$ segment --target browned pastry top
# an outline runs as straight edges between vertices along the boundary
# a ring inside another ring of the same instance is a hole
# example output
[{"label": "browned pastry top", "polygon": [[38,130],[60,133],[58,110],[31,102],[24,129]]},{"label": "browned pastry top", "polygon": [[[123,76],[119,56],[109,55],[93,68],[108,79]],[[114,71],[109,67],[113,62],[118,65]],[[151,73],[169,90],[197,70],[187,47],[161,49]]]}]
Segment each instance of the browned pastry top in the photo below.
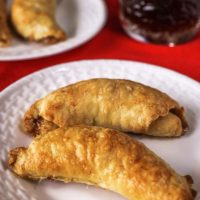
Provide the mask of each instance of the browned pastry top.
[{"label": "browned pastry top", "polygon": [[115,129],[127,132],[132,132],[157,136],[179,136],[183,134],[187,128],[187,124],[184,117],[183,108],[174,100],[164,93],[152,88],[133,81],[116,79],[105,79],[101,78],[83,81],[58,89],[35,103],[26,113],[23,120],[24,128],[26,132],[34,134],[39,134],[43,132],[47,132],[56,128],[71,125],[83,124],[101,126]]},{"label": "browned pastry top", "polygon": [[28,148],[17,148],[9,152],[9,164],[14,172],[20,176],[38,180],[48,178],[57,179],[66,182],[72,181],[96,185],[119,193],[131,200],[190,200],[194,199],[190,187],[191,181],[187,182],[186,178],[179,175],[167,164],[141,143],[130,137],[129,136],[114,130],[96,127],[80,126],[65,128],[60,128],[48,133],[37,136]]}]

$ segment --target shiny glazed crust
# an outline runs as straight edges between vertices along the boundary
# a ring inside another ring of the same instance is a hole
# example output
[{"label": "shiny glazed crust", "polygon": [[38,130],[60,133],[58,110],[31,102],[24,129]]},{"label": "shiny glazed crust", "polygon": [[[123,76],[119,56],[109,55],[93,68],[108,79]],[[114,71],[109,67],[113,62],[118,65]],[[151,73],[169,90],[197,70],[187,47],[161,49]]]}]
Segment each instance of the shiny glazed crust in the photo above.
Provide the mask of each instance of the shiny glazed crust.
[{"label": "shiny glazed crust", "polygon": [[0,47],[5,47],[10,45],[11,41],[11,34],[7,24],[6,8],[5,1],[6,0],[0,0]]},{"label": "shiny glazed crust", "polygon": [[191,188],[191,180],[188,182],[186,178],[179,175],[167,164],[141,143],[132,138],[127,135],[114,130],[97,127],[79,126],[60,128],[48,133],[37,136],[28,148],[19,147],[10,151],[9,156],[9,164],[12,170],[18,175],[22,177],[38,180],[49,178],[68,182],[72,181],[95,185],[117,192],[131,200],[190,200],[194,199]]},{"label": "shiny glazed crust", "polygon": [[56,5],[57,1],[55,0],[14,0],[12,4],[11,12],[11,16],[13,24],[16,30],[19,34],[25,38],[30,40],[33,41],[41,42],[47,44],[55,43],[66,39],[66,36],[63,30],[60,28],[55,19],[55,15]]},{"label": "shiny glazed crust", "polygon": [[178,103],[167,95],[155,89],[129,80],[111,79],[90,79],[92,80],[83,81],[58,89],[35,103],[26,113],[23,120],[23,125],[25,132],[30,133],[34,135],[44,133],[59,127],[82,124],[100,126],[115,129],[126,132],[133,132],[143,134],[158,136],[167,136],[169,137],[182,135],[187,130],[187,124],[184,117],[183,108],[180,107]]}]

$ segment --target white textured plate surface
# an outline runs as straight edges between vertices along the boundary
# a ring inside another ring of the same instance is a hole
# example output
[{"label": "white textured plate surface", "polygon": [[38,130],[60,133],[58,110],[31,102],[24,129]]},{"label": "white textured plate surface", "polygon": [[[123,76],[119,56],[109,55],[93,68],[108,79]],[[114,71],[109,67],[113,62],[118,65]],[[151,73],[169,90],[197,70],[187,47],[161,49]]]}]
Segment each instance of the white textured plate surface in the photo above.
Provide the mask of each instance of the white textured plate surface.
[{"label": "white textured plate surface", "polygon": [[155,66],[135,62],[107,60],[99,60],[95,61],[82,61],[63,64],[40,71],[26,77],[18,81],[9,87],[0,94],[0,145],[1,149],[0,154],[0,200],[36,200],[67,200],[65,199],[74,200],[123,200],[124,198],[115,193],[98,188],[75,183],[65,184],[60,182],[46,181],[39,183],[30,182],[17,177],[8,170],[6,162],[9,149],[19,146],[25,146],[31,141],[30,137],[24,135],[19,128],[20,121],[24,112],[35,100],[60,87],[80,80],[98,77],[123,78],[141,82],[152,86],[162,90],[176,99],[185,107],[188,120],[191,128],[187,135],[176,139],[165,139],[137,137],[139,139],[169,163],[174,168],[180,173],[184,175],[189,173],[194,179],[194,188],[200,193],[200,84],[186,77],[174,72]]},{"label": "white textured plate surface", "polygon": [[15,38],[11,47],[5,48],[0,48],[0,60],[15,60],[30,59],[47,56],[59,53],[70,50],[86,42],[97,34],[102,28],[106,20],[106,9],[105,4],[103,0],[59,0],[56,16],[58,22],[68,35],[68,40],[56,44],[50,45],[44,45],[30,42]]}]

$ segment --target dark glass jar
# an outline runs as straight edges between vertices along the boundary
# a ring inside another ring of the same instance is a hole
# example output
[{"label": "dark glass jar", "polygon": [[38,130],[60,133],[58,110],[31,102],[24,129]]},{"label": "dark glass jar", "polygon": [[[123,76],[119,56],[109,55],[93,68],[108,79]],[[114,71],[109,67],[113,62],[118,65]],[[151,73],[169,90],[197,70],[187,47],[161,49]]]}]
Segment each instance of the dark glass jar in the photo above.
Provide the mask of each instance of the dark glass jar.
[{"label": "dark glass jar", "polygon": [[146,41],[161,44],[167,44],[171,46],[178,44],[183,43],[192,39],[197,33],[200,29],[200,0],[120,0],[120,18],[124,29],[131,37],[142,41]]}]

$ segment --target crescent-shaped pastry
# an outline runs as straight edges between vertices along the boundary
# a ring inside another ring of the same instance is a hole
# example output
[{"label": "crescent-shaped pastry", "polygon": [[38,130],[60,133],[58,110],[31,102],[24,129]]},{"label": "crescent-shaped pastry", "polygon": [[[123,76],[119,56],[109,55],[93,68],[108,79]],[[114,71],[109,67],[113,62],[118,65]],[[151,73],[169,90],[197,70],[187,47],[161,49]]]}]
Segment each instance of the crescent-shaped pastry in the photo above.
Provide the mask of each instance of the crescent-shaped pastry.
[{"label": "crescent-shaped pastry", "polygon": [[41,42],[47,44],[55,43],[66,39],[66,36],[64,32],[57,23],[55,19],[55,13],[57,1],[55,0],[14,0],[12,4],[11,11],[11,16],[13,25],[18,33],[23,37],[27,39],[32,41]]},{"label": "crescent-shaped pastry", "polygon": [[187,124],[185,120],[182,107],[180,107],[178,103],[165,94],[155,89],[132,81],[115,79],[90,79],[92,80],[83,81],[58,89],[35,103],[26,113],[23,120],[23,125],[25,132],[30,133],[34,135],[44,133],[59,127],[82,124],[100,126],[120,130],[126,132],[131,132],[157,136],[169,136],[169,137],[182,135],[187,128]]},{"label": "crescent-shaped pastry", "polygon": [[186,178],[179,175],[167,164],[141,143],[127,135],[119,132],[115,130],[97,127],[77,126],[78,127],[60,128],[48,133],[37,136],[27,149],[20,147],[10,151],[9,156],[9,164],[14,172],[19,176],[36,180],[40,180],[48,178],[69,182],[71,181],[84,183],[94,185],[117,192],[131,200],[190,200],[194,199],[192,193],[191,184]]},{"label": "crescent-shaped pastry", "polygon": [[5,47],[10,45],[11,41],[11,34],[7,24],[6,8],[5,1],[6,0],[0,0],[0,47]]}]

